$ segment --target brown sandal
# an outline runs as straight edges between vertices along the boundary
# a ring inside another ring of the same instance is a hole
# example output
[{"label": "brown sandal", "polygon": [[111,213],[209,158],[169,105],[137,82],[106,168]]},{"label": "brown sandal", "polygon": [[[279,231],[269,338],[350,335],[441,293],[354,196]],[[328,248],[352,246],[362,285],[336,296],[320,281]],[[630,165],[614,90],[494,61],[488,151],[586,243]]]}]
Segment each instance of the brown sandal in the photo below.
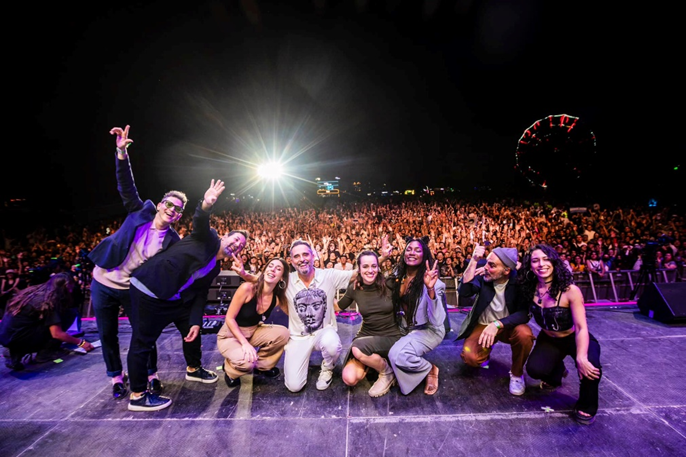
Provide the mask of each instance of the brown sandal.
[{"label": "brown sandal", "polygon": [[436,365],[432,365],[432,367],[426,378],[426,384],[424,392],[427,395],[433,395],[437,392],[439,385],[438,379],[439,369]]}]

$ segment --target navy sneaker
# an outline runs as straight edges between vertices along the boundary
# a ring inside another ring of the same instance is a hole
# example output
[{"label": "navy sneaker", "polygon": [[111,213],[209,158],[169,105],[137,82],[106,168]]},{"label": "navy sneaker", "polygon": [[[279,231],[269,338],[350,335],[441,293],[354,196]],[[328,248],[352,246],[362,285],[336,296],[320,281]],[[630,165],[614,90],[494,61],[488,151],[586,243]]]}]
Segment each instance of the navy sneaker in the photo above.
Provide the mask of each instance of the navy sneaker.
[{"label": "navy sneaker", "polygon": [[128,410],[133,411],[156,411],[164,409],[171,405],[172,401],[171,398],[166,397],[151,393],[146,391],[140,398],[136,399],[130,398]]},{"label": "navy sneaker", "polygon": [[201,382],[208,384],[217,382],[218,378],[217,374],[213,372],[200,367],[196,371],[192,372],[187,371],[186,374],[185,379],[189,381]]}]

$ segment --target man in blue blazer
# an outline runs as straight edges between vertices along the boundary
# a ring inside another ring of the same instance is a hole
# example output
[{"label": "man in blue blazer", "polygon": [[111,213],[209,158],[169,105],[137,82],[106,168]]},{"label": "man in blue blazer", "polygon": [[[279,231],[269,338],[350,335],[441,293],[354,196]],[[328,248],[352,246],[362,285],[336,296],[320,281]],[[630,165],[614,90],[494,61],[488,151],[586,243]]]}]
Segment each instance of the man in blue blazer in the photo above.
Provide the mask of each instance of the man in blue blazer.
[{"label": "man in blue blazer", "polygon": [[[187,201],[186,194],[174,190],[167,192],[156,206],[151,200],[142,201],[138,194],[131,169],[127,148],[134,142],[128,137],[130,126],[124,128],[114,127],[109,133],[116,136],[116,173],[118,189],[128,214],[120,228],[103,240],[87,255],[95,265],[91,285],[91,299],[96,318],[107,374],[111,378],[113,398],[122,398],[127,392],[121,359],[118,335],[118,321],[121,306],[124,310],[133,329],[137,324],[131,305],[129,287],[132,272],[153,256],[180,240],[179,234],[170,226],[180,219]],[[160,392],[163,386],[157,376],[157,354],[153,347],[148,364],[148,374],[151,389]]]}]

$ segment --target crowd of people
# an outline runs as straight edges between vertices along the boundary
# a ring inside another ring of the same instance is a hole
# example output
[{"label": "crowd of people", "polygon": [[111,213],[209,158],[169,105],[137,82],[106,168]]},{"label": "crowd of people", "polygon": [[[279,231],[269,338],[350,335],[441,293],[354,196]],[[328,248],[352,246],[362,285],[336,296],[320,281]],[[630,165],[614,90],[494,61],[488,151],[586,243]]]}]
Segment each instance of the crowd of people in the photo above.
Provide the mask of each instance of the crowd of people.
[{"label": "crowd of people", "polygon": [[[328,389],[343,348],[337,331],[336,312],[356,302],[364,321],[344,361],[343,380],[349,387],[358,384],[371,367],[379,376],[369,393],[374,397],[386,394],[396,383],[404,396],[424,382],[424,394],[434,395],[439,389],[439,367],[423,357],[440,344],[446,334],[445,278],[458,278],[460,296],[477,298],[458,335],[464,342],[461,357],[467,365],[487,366],[492,346],[500,341],[513,347],[509,390],[514,396],[525,393],[524,370],[548,389],[558,387],[567,374],[562,361],[568,355],[574,357],[582,385],[574,416],[579,423],[592,423],[598,407],[597,389],[602,375],[599,344],[587,328],[581,292],[572,280],[574,271],[602,276],[613,270],[638,270],[648,262],[650,269],[674,269],[681,276],[684,265],[684,216],[671,210],[575,208],[547,203],[518,202],[508,199],[492,202],[437,198],[344,202],[331,199],[320,205],[305,204],[273,211],[239,210],[212,212],[226,185],[214,179],[192,214],[185,211],[188,200],[182,191],[168,191],[158,203],[140,200],[135,186],[127,149],[132,143],[128,127],[111,129],[116,139],[116,169],[118,186],[127,214],[122,220],[101,222],[94,226],[35,230],[23,240],[6,239],[2,254],[2,307],[6,308],[0,328],[0,343],[10,350],[8,366],[19,370],[24,356],[62,340],[90,352],[92,344],[65,333],[78,291],[86,291],[95,313],[107,376],[111,379],[113,398],[123,398],[129,390],[120,355],[117,318],[122,309],[130,319],[133,333],[127,363],[130,376],[130,411],[160,410],[172,404],[156,372],[156,341],[165,327],[173,322],[182,335],[187,379],[209,384],[217,381],[217,374],[202,367],[199,334],[203,307],[212,281],[222,269],[232,269],[245,280],[231,300],[224,325],[217,335],[219,351],[225,356],[224,381],[235,388],[243,375],[257,371],[271,378],[280,375],[276,364],[284,352],[284,379],[287,389],[295,393],[305,388],[311,353],[318,351],[323,357],[316,388]],[[288,328],[263,323],[277,306],[289,314]],[[536,338],[527,323],[532,315],[542,330]],[[343,288],[347,291],[339,302],[335,298]]]},{"label": "crowd of people", "polygon": [[[307,239],[318,253],[316,266],[320,268],[352,269],[356,254],[365,249],[378,251],[385,233],[396,239],[409,235],[429,235],[429,248],[439,261],[441,277],[460,277],[468,265],[475,245],[516,247],[520,257],[533,245],[544,242],[554,247],[573,272],[592,272],[599,275],[611,270],[639,270],[647,247],[655,246],[655,269],[673,269],[683,274],[685,249],[682,241],[686,235],[683,214],[673,214],[671,208],[663,209],[629,207],[610,209],[587,208],[578,212],[543,202],[516,202],[508,200],[474,203],[457,199],[405,199],[350,203],[331,199],[316,208],[309,204],[267,212],[245,209],[212,215],[211,225],[221,232],[230,227],[244,227],[252,233],[241,256],[247,272],[259,272],[272,257],[287,257],[289,244],[296,239]],[[79,226],[66,226],[50,229],[43,227],[26,234],[24,239],[6,239],[0,253],[3,296],[13,288],[44,282],[50,273],[66,271],[89,273],[92,265],[86,256],[100,241],[121,227],[123,218]],[[186,214],[173,225],[181,238],[191,231],[192,215]],[[381,267],[386,276],[399,261],[400,252],[396,247]],[[230,262],[221,267],[230,270]]]}]

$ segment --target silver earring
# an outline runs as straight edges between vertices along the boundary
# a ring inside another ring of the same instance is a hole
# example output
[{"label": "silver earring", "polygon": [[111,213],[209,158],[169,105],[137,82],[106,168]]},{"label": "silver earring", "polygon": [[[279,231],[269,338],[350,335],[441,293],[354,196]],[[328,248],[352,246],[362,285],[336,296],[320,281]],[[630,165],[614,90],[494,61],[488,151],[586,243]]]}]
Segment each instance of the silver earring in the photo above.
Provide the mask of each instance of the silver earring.
[{"label": "silver earring", "polygon": [[286,285],[285,281],[283,279],[279,281],[278,286],[281,289],[285,289]]}]

